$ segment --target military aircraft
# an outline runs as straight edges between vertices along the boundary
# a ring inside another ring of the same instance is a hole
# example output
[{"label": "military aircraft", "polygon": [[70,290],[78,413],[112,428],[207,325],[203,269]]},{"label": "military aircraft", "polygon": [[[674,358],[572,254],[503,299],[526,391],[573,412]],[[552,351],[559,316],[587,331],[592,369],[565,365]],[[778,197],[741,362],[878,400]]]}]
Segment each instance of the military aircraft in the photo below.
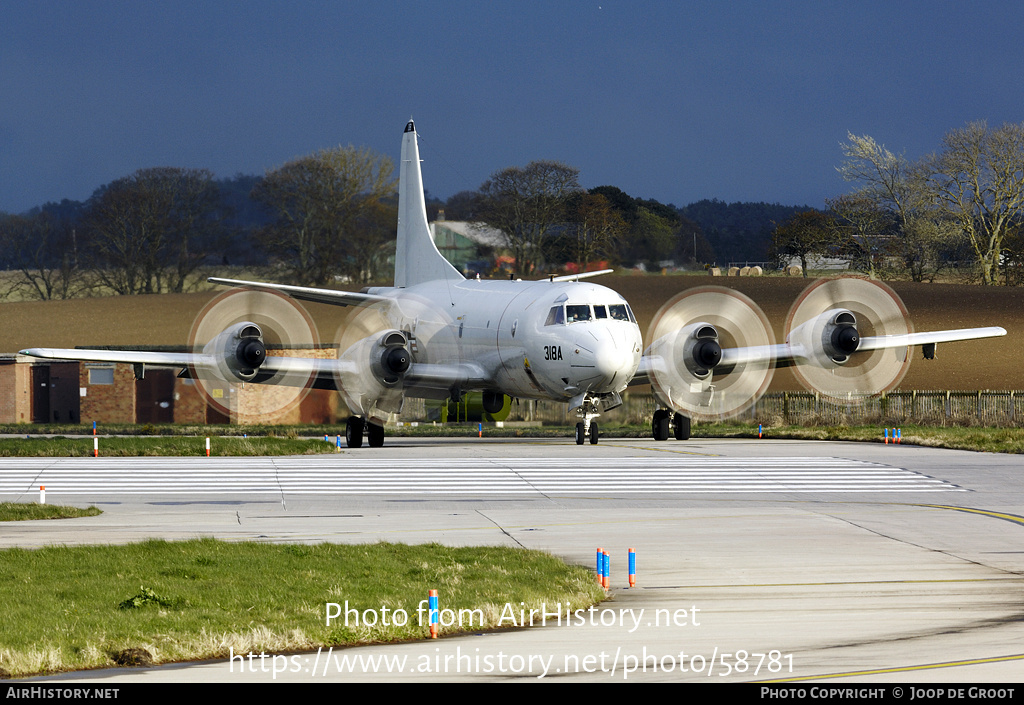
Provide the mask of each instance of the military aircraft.
[{"label": "military aircraft", "polygon": [[[621,393],[631,384],[652,384],[658,404],[652,419],[653,438],[687,440],[692,418],[723,418],[741,411],[766,390],[774,368],[792,365],[805,385],[838,399],[853,400],[894,387],[906,370],[911,346],[922,346],[926,357],[933,356],[936,343],[1004,335],[1004,328],[992,327],[921,333],[911,333],[903,303],[885,286],[859,279],[824,280],[810,287],[790,312],[785,343],[776,344],[765,316],[747,296],[722,287],[698,287],[667,303],[653,320],[646,346],[632,309],[618,292],[583,280],[610,270],[531,281],[466,279],[438,250],[429,232],[415,125],[411,120],[405,125],[401,153],[395,285],[354,292],[215,278],[208,281],[236,289],[212,303],[194,327],[190,342],[202,346],[199,352],[185,353],[37,348],[21,351],[35,357],[134,364],[139,377],[147,365],[182,369],[181,375],[198,380],[212,403],[224,383],[252,383],[301,390],[312,388],[338,389],[350,411],[345,427],[348,447],[382,446],[386,418],[401,412],[406,398],[459,399],[470,391],[482,392],[484,410],[494,413],[510,398],[563,401],[577,413],[576,444],[599,443],[598,415],[621,404]],[[358,310],[338,343],[336,359],[268,354],[268,333],[283,347],[313,335],[292,300],[353,307]],[[247,297],[247,315],[236,314],[235,295]]]}]

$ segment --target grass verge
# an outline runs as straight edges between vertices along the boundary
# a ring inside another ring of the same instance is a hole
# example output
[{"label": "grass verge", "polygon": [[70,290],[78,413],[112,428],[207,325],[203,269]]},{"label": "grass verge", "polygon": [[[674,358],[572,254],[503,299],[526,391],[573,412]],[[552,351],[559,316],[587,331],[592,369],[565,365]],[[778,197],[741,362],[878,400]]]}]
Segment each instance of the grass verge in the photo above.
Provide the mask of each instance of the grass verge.
[{"label": "grass verge", "polygon": [[[297,455],[335,452],[338,428],[325,426],[264,426],[230,427],[234,435],[218,436],[228,430],[222,426],[138,426],[125,424],[102,429],[108,435],[100,438],[100,456],[205,456],[205,436],[213,437],[212,455],[228,456]],[[1024,428],[968,426],[930,426],[909,424],[901,426],[903,443],[908,444],[985,452],[1024,453]],[[93,454],[92,438],[42,437],[35,435],[29,438],[0,438],[0,457],[54,457],[89,456]],[[785,425],[764,428],[765,438],[884,442],[883,426]],[[478,426],[474,423],[388,427],[387,435],[395,437],[428,437],[477,438]],[[485,438],[573,438],[574,429],[566,426],[506,427],[484,425],[483,434]],[[757,423],[731,421],[718,423],[693,423],[693,438],[757,438]],[[602,438],[651,438],[651,430],[648,424],[619,425],[601,424]],[[31,426],[33,433],[91,434],[91,427]],[[0,432],[25,434],[26,427],[0,427]],[[326,433],[330,441],[322,441]],[[238,436],[247,432],[248,438]]]},{"label": "grass verge", "polygon": [[86,517],[99,515],[103,512],[96,507],[80,508],[69,506],[29,503],[1,502],[0,507],[0,521],[13,521],[47,519],[56,519]]},{"label": "grass verge", "polygon": [[[574,609],[582,609],[605,598],[589,569],[569,565],[543,552],[499,547],[450,547],[434,544],[415,546],[386,543],[365,545],[231,543],[207,539],[182,542],[151,541],[123,546],[57,546],[33,550],[9,549],[0,552],[0,603],[5,607],[0,626],[0,665],[11,676],[113,666],[130,654],[148,653],[154,663],[228,657],[232,654],[267,653],[424,638],[430,632],[425,613],[418,612],[430,589],[438,589],[440,610],[453,610],[441,633],[509,626],[508,611],[570,603]],[[343,611],[346,603],[360,614],[326,624],[327,603],[338,603]]]},{"label": "grass verge", "polygon": [[[1012,453],[1024,453],[1024,429],[991,427],[945,427],[937,426],[905,425],[900,427],[902,444],[987,452]],[[764,429],[764,437],[771,439],[793,439],[868,442],[885,443],[884,426],[800,426],[790,425]],[[757,424],[735,423],[693,425],[693,435],[697,437],[720,438],[758,438],[758,428]]]},{"label": "grass verge", "polygon": [[[115,436],[99,438],[99,455],[105,457],[174,456],[205,456],[205,437],[172,436],[142,437]],[[335,445],[319,440],[271,437],[219,437],[211,439],[211,456],[269,456],[318,454],[335,452]],[[0,438],[0,457],[85,457],[94,455],[93,438],[70,438],[58,436],[54,437]]]}]

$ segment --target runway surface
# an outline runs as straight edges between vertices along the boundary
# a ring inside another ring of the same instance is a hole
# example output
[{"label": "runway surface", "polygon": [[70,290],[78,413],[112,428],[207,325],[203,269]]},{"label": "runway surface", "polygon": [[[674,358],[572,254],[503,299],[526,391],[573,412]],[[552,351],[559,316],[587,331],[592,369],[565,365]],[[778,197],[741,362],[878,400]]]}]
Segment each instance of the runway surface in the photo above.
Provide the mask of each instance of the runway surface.
[{"label": "runway surface", "polygon": [[[597,446],[577,446],[569,441],[389,439],[385,447],[306,457],[239,459],[0,459],[0,500],[33,501],[44,484],[48,502],[100,506],[102,517],[4,525],[0,547],[216,536],[228,540],[500,544],[542,549],[589,567],[599,545],[613,553],[612,597],[587,624],[549,626],[419,643],[297,655],[282,664],[229,662],[77,674],[75,680],[172,681],[533,680],[767,680],[1016,681],[1024,678],[1024,609],[1019,596],[1024,585],[1024,505],[1020,488],[1024,458],[877,444],[729,440],[664,442],[607,439]],[[637,549],[638,586],[628,589],[624,567],[627,547]]]}]

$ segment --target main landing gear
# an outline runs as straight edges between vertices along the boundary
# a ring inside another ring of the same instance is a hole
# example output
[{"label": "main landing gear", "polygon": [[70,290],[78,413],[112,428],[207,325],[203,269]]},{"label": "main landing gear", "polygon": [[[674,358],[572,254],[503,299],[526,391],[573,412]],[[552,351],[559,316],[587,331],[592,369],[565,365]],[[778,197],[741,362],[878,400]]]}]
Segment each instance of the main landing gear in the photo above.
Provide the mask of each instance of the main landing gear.
[{"label": "main landing gear", "polygon": [[362,447],[364,431],[369,447],[382,447],[384,443],[385,434],[383,425],[376,423],[372,421],[368,422],[361,417],[355,416],[349,416],[346,422],[346,443],[349,448],[357,448]]},{"label": "main landing gear", "polygon": [[689,440],[691,431],[691,419],[678,413],[674,413],[665,409],[659,409],[654,412],[652,424],[652,435],[655,440],[662,441],[669,439],[670,431],[676,440]]}]

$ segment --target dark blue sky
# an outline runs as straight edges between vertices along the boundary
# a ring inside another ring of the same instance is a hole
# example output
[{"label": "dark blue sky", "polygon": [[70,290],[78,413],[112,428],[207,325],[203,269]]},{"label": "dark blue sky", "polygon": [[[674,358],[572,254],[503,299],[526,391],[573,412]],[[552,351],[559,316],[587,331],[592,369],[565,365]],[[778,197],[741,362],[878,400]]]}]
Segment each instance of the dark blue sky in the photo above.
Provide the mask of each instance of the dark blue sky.
[{"label": "dark blue sky", "polygon": [[369,147],[397,159],[404,122],[414,116],[420,133],[425,185],[437,197],[477,188],[494,170],[539,159],[558,159],[579,168],[584,187],[612,184],[635,196],[683,205],[704,198],[820,205],[849,188],[835,175],[846,133],[868,134],[912,159],[939,148],[944,132],[981,118],[994,125],[1024,120],[1024,3],[1014,2],[627,2],[623,0],[452,2],[258,2],[185,2],[0,0],[0,211],[18,212],[51,200],[87,198],[96,187],[146,166],[208,167],[219,176],[263,172],[295,157],[342,143]]}]

